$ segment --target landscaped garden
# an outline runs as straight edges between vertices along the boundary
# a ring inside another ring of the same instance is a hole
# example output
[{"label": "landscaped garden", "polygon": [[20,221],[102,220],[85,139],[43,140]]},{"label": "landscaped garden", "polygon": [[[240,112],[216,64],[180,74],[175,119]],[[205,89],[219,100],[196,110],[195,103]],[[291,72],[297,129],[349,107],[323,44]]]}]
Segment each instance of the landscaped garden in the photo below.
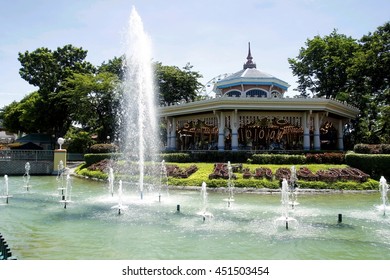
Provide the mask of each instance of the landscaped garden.
[{"label": "landscaped garden", "polygon": [[[231,162],[233,173],[234,187],[244,189],[265,189],[276,190],[280,188],[280,181],[284,178],[289,179],[291,175],[291,166],[295,167],[299,188],[304,189],[359,190],[376,190],[378,186],[378,173],[382,172],[378,166],[382,165],[382,170],[388,165],[389,155],[378,155],[354,153],[324,153],[293,155],[269,154],[255,154],[246,159],[241,161],[236,157],[236,162]],[[176,154],[165,154],[161,156],[165,161],[165,166],[170,186],[200,186],[204,182],[211,188],[227,187],[228,177],[227,161],[217,161],[222,158],[220,153],[215,162],[195,162],[193,156],[186,154],[178,153]],[[86,163],[77,168],[76,173],[82,176],[106,180],[108,168],[112,166],[114,170],[123,170],[123,162],[111,158],[117,158],[118,154],[100,154],[86,155]],[[159,170],[162,164],[149,164],[145,167],[147,172],[152,169]],[[137,174],[128,174],[124,172],[116,171],[117,178],[126,178],[126,176],[137,176]],[[362,167],[356,168],[360,163]]]}]

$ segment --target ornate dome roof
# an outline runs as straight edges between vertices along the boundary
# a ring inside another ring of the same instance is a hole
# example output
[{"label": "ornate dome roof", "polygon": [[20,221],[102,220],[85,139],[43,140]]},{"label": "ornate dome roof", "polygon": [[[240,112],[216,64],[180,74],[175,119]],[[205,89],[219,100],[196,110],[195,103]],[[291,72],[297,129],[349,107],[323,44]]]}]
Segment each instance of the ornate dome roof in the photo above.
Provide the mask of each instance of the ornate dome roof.
[{"label": "ornate dome roof", "polygon": [[249,42],[249,47],[247,59],[247,62],[244,64],[243,69],[217,82],[215,88],[220,89],[231,87],[239,85],[270,85],[277,86],[286,91],[290,85],[286,82],[260,70],[256,69],[256,64],[252,60],[253,58],[251,54],[250,44]]}]

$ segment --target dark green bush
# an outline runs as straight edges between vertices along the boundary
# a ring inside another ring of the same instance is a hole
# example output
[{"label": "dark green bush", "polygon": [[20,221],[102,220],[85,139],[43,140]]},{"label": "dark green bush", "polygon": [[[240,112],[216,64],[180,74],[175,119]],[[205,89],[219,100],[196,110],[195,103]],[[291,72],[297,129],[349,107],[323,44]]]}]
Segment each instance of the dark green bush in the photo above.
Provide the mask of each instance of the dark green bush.
[{"label": "dark green bush", "polygon": [[390,155],[386,154],[359,154],[350,152],[346,156],[346,162],[349,166],[357,168],[370,175],[371,178],[378,179],[382,176],[386,178],[390,178]]},{"label": "dark green bush", "polygon": [[390,144],[356,144],[354,147],[354,151],[355,153],[368,154],[390,154]]},{"label": "dark green bush", "polygon": [[88,150],[89,153],[94,154],[112,153],[114,153],[118,151],[118,147],[116,145],[112,144],[93,144]]},{"label": "dark green bush", "polygon": [[329,153],[310,153],[306,154],[306,163],[329,164],[344,164],[345,162],[345,154],[341,152],[331,152]]},{"label": "dark green bush", "polygon": [[161,159],[161,160],[165,160],[165,162],[171,162],[182,163],[191,162],[191,158],[189,154],[185,153],[165,153],[160,155]]},{"label": "dark green bush", "polygon": [[116,160],[117,159],[122,155],[118,153],[103,153],[101,154],[85,154],[84,157],[86,165],[86,167],[99,162],[105,159],[112,159]]},{"label": "dark green bush", "polygon": [[307,161],[304,155],[294,155],[274,154],[253,154],[251,158],[253,164],[303,164]]}]

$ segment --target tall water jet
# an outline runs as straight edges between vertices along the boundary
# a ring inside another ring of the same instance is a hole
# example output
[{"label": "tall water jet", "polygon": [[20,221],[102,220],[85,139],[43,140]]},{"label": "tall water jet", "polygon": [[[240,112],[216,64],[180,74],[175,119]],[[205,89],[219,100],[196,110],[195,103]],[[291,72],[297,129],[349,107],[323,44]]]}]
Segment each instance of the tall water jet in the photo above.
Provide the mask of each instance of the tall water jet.
[{"label": "tall water jet", "polygon": [[390,208],[388,205],[388,197],[387,199],[388,185],[386,179],[382,176],[381,176],[379,184],[379,190],[381,194],[381,202],[382,204],[377,207],[380,211],[383,211],[383,214],[385,217],[387,209],[388,210],[390,210]]},{"label": "tall water jet", "polygon": [[122,87],[123,97],[121,105],[120,126],[120,136],[121,148],[127,164],[126,168],[128,171],[133,184],[137,185],[142,199],[144,190],[145,166],[146,160],[152,164],[158,161],[159,138],[156,109],[156,100],[158,95],[155,91],[154,80],[153,75],[151,41],[149,37],[145,32],[141,18],[133,6],[130,16],[126,36],[126,44],[124,65],[125,77]]}]

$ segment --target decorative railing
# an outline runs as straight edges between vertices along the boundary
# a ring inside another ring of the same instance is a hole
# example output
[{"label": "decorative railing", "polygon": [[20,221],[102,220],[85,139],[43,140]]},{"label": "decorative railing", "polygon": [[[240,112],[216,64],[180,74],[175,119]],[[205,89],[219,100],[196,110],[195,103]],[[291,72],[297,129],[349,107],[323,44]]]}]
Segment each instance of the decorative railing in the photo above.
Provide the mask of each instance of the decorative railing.
[{"label": "decorative railing", "polygon": [[0,161],[14,161],[18,160],[29,161],[53,161],[54,157],[54,151],[52,150],[0,150]]},{"label": "decorative railing", "polygon": [[0,260],[6,260],[15,259],[12,257],[12,253],[7,243],[4,238],[0,232]]}]

